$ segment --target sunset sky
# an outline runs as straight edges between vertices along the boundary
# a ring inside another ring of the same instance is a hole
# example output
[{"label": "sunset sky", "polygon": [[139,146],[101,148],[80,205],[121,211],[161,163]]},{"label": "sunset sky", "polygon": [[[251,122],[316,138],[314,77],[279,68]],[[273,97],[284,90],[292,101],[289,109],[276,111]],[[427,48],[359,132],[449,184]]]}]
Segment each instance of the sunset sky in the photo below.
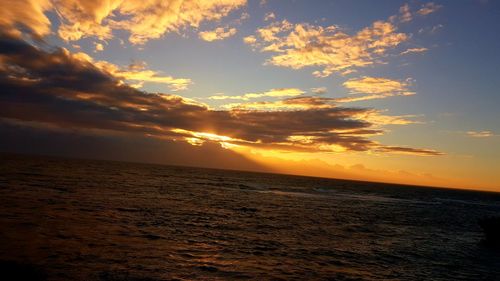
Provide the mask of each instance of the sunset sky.
[{"label": "sunset sky", "polygon": [[106,0],[7,0],[0,11],[0,115],[1,151],[237,169],[328,177],[500,191],[500,53],[500,2],[483,0],[443,1],[282,1],[208,0],[204,1]]}]

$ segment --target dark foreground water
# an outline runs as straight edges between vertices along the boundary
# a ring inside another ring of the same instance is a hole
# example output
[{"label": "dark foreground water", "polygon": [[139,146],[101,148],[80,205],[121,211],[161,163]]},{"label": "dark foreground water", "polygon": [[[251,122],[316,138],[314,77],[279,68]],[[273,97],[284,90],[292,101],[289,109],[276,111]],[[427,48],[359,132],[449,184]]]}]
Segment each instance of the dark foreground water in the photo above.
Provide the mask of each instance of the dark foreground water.
[{"label": "dark foreground water", "polygon": [[481,244],[482,235],[476,219],[500,213],[500,194],[432,189],[280,175],[84,160],[67,160],[54,158],[2,155],[0,159],[0,276],[7,271],[22,274],[30,273],[51,280],[230,280],[238,279],[270,280],[500,280],[500,252]]}]

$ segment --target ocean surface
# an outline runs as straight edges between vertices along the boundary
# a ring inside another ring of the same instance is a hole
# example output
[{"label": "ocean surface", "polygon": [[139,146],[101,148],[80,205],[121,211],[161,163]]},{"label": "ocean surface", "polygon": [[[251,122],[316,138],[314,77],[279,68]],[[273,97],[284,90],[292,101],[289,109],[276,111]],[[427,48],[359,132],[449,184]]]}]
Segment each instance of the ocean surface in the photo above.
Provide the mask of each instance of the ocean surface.
[{"label": "ocean surface", "polygon": [[29,272],[47,280],[500,280],[500,252],[482,243],[483,234],[477,223],[478,218],[500,214],[500,194],[438,189],[282,175],[142,164],[27,156],[0,155],[0,274]]}]

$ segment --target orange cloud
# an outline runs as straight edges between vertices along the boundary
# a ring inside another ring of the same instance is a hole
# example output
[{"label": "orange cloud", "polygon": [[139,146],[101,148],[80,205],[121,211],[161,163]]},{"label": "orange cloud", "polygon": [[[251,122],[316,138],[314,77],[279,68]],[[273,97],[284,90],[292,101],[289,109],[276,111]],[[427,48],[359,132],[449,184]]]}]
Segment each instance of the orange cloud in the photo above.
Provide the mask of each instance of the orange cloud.
[{"label": "orange cloud", "polygon": [[44,12],[51,8],[52,4],[50,0],[31,1],[25,0],[21,0],[17,1],[11,1],[0,9],[0,27],[2,31],[19,37],[22,33],[18,28],[18,24],[28,29],[37,36],[41,37],[49,34],[51,24]]},{"label": "orange cloud", "polygon": [[130,0],[60,0],[48,1],[43,0],[39,1],[14,1],[8,9],[3,9],[0,13],[0,24],[15,32],[17,23],[23,25],[32,31],[36,36],[43,36],[49,34],[51,25],[44,12],[55,11],[61,20],[61,24],[58,28],[57,33],[63,40],[72,41],[87,37],[96,37],[102,40],[113,38],[112,30],[124,30],[130,32],[129,41],[135,44],[144,44],[149,40],[159,38],[165,34],[173,32],[179,32],[188,27],[198,28],[202,21],[216,21],[226,16],[231,12],[242,7],[246,4],[246,0],[175,0],[171,1],[151,0],[146,1]]}]

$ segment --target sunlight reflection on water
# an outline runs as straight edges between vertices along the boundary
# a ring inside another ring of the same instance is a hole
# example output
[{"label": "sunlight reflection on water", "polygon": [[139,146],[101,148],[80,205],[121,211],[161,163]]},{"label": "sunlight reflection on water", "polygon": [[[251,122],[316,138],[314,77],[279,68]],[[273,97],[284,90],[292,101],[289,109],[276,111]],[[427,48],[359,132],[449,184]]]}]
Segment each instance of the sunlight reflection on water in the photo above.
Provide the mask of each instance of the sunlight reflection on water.
[{"label": "sunlight reflection on water", "polygon": [[0,259],[32,265],[43,270],[51,280],[120,280],[267,279],[400,280],[494,280],[500,273],[500,254],[481,245],[482,234],[476,223],[478,218],[500,212],[500,196],[492,194],[392,186],[388,185],[277,175],[111,162],[33,157],[3,156],[0,168],[0,224],[1,230]]}]

